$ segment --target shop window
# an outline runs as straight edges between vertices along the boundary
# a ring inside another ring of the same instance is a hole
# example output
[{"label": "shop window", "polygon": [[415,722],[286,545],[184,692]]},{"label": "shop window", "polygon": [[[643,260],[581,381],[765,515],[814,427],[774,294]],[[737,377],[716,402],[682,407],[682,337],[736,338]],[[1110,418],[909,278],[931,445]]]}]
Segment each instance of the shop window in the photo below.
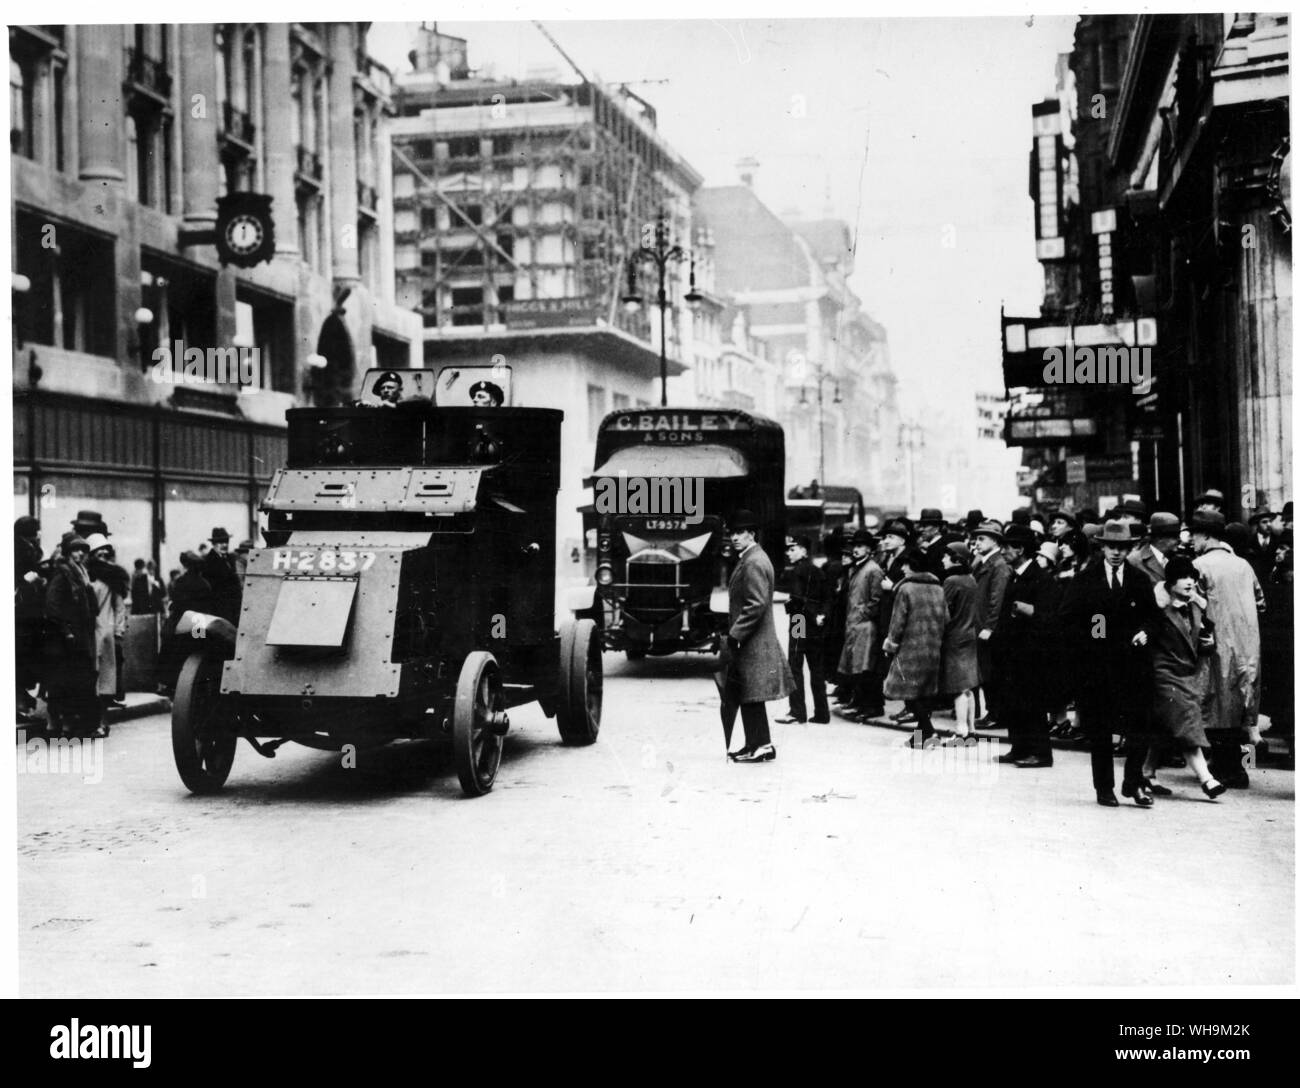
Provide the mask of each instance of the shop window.
[{"label": "shop window", "polygon": [[111,240],[24,211],[16,215],[17,271],[27,276],[32,284],[23,301],[24,312],[19,316],[25,340],[102,356],[115,356],[115,291],[114,248]]},{"label": "shop window", "polygon": [[292,303],[261,292],[240,288],[236,304],[236,347],[254,346],[257,350],[259,363],[258,386],[276,391],[292,393],[296,391],[296,367],[294,353],[294,311]]}]

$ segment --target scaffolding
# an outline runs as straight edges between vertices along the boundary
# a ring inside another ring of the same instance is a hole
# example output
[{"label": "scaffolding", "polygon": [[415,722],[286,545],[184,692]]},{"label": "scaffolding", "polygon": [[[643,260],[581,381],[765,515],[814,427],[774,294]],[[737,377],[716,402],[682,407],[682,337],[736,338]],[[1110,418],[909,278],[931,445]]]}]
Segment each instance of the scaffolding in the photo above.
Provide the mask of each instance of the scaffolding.
[{"label": "scaffolding", "polygon": [[639,244],[642,230],[662,209],[679,213],[684,234],[690,195],[700,178],[653,133],[654,109],[627,89],[613,91],[594,83],[458,81],[435,88],[398,88],[398,115],[427,122],[418,132],[405,127],[393,135],[394,175],[414,179],[414,191],[393,197],[398,220],[417,225],[396,231],[398,247],[417,246],[420,261],[398,270],[399,288],[431,327],[504,324],[510,303],[527,298],[584,299],[594,315],[643,339],[649,339],[649,314],[625,315],[617,305],[626,256]]}]

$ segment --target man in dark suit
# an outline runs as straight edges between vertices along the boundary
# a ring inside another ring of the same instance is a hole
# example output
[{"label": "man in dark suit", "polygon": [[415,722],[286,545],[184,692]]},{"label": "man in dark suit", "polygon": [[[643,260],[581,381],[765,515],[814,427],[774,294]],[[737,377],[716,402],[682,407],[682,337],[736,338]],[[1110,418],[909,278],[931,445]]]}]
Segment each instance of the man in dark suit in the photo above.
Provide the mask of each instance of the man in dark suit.
[{"label": "man in dark suit", "polygon": [[1002,554],[1003,528],[997,520],[986,520],[977,525],[973,534],[975,558],[971,566],[971,573],[976,582],[979,624],[977,643],[980,688],[983,694],[984,712],[982,724],[989,725],[997,709],[998,668],[995,658],[995,641],[1011,572]]},{"label": "man in dark suit", "polygon": [[1034,559],[1038,536],[1026,524],[1012,523],[1004,532],[1002,552],[1010,571],[996,636],[995,657],[999,663],[998,720],[1007,730],[1011,749],[998,760],[1024,768],[1052,767],[1053,757],[1046,718],[1048,701],[1043,688],[1043,658],[1047,603],[1046,584],[1050,577]]},{"label": "man in dark suit", "polygon": [[725,641],[728,653],[724,668],[727,675],[723,695],[725,701],[739,704],[746,744],[730,757],[737,763],[755,763],[775,760],[764,702],[787,697],[793,686],[792,673],[777,640],[773,617],[774,570],[770,560],[756,541],[757,520],[751,511],[740,509],[730,518],[729,535],[738,558],[729,580],[729,630]]},{"label": "man in dark suit", "polygon": [[917,522],[917,534],[916,547],[923,558],[923,569],[927,572],[933,574],[942,582],[944,573],[943,554],[947,544],[961,538],[954,534],[950,533],[942,511],[936,508],[923,508]]},{"label": "man in dark suit", "polygon": [[233,556],[229,552],[230,534],[222,527],[213,528],[211,539],[212,547],[203,558],[200,572],[210,587],[212,600],[213,613],[238,626],[242,595],[242,585]]},{"label": "man in dark suit", "polygon": [[777,719],[781,723],[803,722],[807,721],[807,707],[804,695],[803,672],[806,659],[814,709],[813,723],[829,724],[830,716],[825,686],[822,646],[826,627],[826,595],[823,573],[809,558],[810,540],[804,536],[793,536],[786,541],[788,599],[786,605],[789,623],[788,636],[788,661],[794,680],[788,715]]},{"label": "man in dark suit", "polygon": [[1127,737],[1122,793],[1141,807],[1149,807],[1155,802],[1143,774],[1143,762],[1148,748],[1151,687],[1149,632],[1157,614],[1152,582],[1146,573],[1127,562],[1134,540],[1131,526],[1118,520],[1108,520],[1095,541],[1102,551],[1103,562],[1085,568],[1072,581],[1063,606],[1063,622],[1078,668],[1077,704],[1090,745],[1093,783],[1099,804],[1115,808],[1113,732]]}]

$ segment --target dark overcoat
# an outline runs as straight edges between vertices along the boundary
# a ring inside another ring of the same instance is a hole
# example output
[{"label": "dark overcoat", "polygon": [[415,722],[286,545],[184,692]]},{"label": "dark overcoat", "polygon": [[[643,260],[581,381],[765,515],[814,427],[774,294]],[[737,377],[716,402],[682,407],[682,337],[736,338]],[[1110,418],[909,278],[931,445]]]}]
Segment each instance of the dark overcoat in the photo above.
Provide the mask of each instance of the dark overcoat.
[{"label": "dark overcoat", "polygon": [[945,626],[942,646],[940,691],[946,694],[957,694],[975,688],[979,682],[977,651],[979,623],[978,591],[974,579],[964,567],[954,568],[943,581],[943,595],[948,616]]},{"label": "dark overcoat", "polygon": [[838,671],[846,675],[856,675],[876,669],[880,663],[880,646],[883,636],[880,614],[884,573],[872,557],[867,557],[863,562],[846,568],[846,576],[848,580],[843,649],[839,660]]},{"label": "dark overcoat", "polygon": [[94,697],[96,681],[96,621],[98,606],[95,594],[89,580],[77,577],[70,569],[68,561],[58,565],[46,590],[46,608],[47,630],[45,683],[47,695],[52,698]]},{"label": "dark overcoat", "polygon": [[1149,641],[1156,610],[1153,587],[1146,574],[1125,563],[1121,591],[1111,592],[1105,563],[1085,566],[1068,587],[1061,612],[1067,648],[1076,664],[1077,698],[1083,711],[1097,716],[1132,720],[1143,715],[1150,702],[1150,647],[1134,646],[1132,640],[1139,631],[1146,631]]},{"label": "dark overcoat", "polygon": [[948,616],[942,588],[934,575],[923,571],[907,575],[895,586],[893,611],[888,635],[883,644],[883,651],[894,654],[883,687],[885,697],[906,700],[934,694],[938,691],[943,636]]},{"label": "dark overcoat", "polygon": [[[990,629],[995,637],[1002,613],[1007,587],[1011,579],[1011,569],[999,550],[979,559],[972,566],[972,573],[977,589],[978,617],[979,629]],[[981,684],[988,683],[994,679],[995,667],[993,638],[978,642],[978,664]]]},{"label": "dark overcoat", "polygon": [[793,676],[777,638],[773,616],[774,571],[770,560],[759,544],[753,544],[740,556],[729,580],[729,637],[739,642],[739,649],[732,653],[727,668],[739,683],[741,703],[764,702],[783,698],[793,690]]}]

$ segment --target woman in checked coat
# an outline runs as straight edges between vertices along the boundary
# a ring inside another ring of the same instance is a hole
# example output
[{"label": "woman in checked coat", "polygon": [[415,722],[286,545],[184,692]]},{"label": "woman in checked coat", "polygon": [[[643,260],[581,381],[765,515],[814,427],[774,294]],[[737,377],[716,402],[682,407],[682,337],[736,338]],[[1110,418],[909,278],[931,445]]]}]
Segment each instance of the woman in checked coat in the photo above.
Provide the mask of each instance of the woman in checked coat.
[{"label": "woman in checked coat", "polygon": [[[883,642],[882,651],[892,658],[883,689],[886,697],[903,699],[908,710],[915,714],[920,739],[923,743],[935,734],[930,719],[929,698],[939,691],[942,642],[948,618],[943,589],[935,576],[924,570],[924,557],[915,548],[907,548],[897,560],[904,576],[895,586],[895,597],[888,635]],[[917,747],[915,735],[908,743]]]}]

